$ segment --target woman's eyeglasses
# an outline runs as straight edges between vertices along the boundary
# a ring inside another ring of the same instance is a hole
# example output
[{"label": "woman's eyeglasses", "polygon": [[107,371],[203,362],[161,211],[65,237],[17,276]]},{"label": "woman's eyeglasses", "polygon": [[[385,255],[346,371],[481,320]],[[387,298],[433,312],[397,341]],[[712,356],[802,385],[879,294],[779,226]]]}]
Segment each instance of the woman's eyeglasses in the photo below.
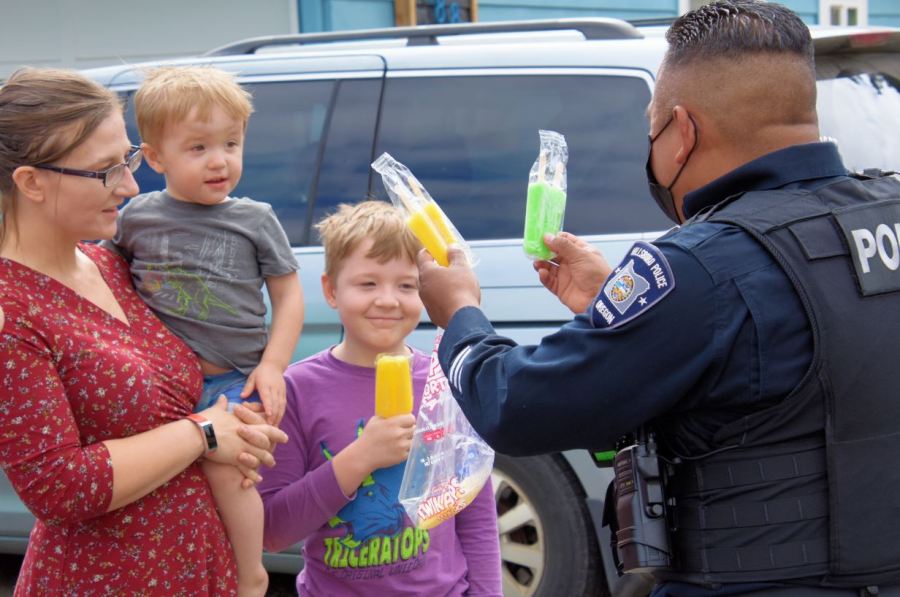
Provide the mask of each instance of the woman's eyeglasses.
[{"label": "woman's eyeglasses", "polygon": [[140,147],[132,145],[131,152],[123,162],[101,171],[90,171],[66,168],[45,164],[38,164],[33,167],[56,172],[63,174],[100,179],[105,187],[109,188],[117,186],[124,176],[127,169],[133,173],[139,168],[142,163],[142,152]]}]

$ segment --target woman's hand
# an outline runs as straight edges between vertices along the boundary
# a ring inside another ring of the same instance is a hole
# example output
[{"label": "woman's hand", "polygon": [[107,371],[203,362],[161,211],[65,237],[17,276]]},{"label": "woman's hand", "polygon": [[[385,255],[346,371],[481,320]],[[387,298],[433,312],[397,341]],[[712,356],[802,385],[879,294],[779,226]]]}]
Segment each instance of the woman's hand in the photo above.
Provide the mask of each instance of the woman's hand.
[{"label": "woman's hand", "polygon": [[237,466],[244,476],[243,487],[250,487],[262,480],[257,470],[261,464],[271,468],[275,463],[272,453],[278,443],[285,443],[288,439],[286,434],[278,428],[266,423],[262,416],[241,405],[236,405],[232,413],[227,413],[227,400],[221,396],[214,406],[202,411],[202,415],[212,421],[218,445],[216,450],[205,456],[212,461]]}]

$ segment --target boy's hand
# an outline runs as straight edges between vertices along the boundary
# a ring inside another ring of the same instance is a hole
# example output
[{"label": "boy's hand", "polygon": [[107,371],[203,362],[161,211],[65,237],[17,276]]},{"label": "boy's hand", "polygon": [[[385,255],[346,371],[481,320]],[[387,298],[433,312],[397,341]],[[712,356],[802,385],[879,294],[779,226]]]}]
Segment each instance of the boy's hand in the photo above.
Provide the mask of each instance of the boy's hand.
[{"label": "boy's hand", "polygon": [[404,414],[386,419],[375,415],[369,419],[358,438],[334,456],[332,463],[335,476],[340,487],[345,496],[350,497],[371,473],[377,469],[392,466],[407,459],[410,451],[415,424],[415,417],[411,414]]},{"label": "boy's hand", "polygon": [[356,443],[358,444],[358,454],[367,464],[370,471],[395,465],[406,460],[410,452],[415,424],[415,417],[411,414],[405,414],[387,418],[374,416],[369,419]]},{"label": "boy's hand", "polygon": [[286,405],[286,391],[282,368],[274,364],[263,361],[250,374],[241,393],[241,398],[247,398],[255,390],[259,393],[263,406],[266,420],[269,424],[278,426],[284,416]]}]

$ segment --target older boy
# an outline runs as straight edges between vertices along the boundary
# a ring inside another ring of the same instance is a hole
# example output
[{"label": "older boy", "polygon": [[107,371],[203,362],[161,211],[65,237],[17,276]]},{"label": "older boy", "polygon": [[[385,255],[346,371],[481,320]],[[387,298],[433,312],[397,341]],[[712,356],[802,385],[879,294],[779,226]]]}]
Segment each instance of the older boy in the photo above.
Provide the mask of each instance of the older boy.
[{"label": "older boy", "polygon": [[[283,374],[298,339],[303,319],[302,292],[296,272],[298,267],[285,234],[269,204],[228,196],[241,179],[243,139],[252,107],[249,95],[224,71],[206,67],[167,67],[150,72],[135,96],[135,110],[145,158],[152,168],[165,176],[166,190],[137,196],[121,211],[113,246],[129,260],[136,289],[158,316],[196,352],[205,377],[204,392],[195,410],[205,409],[224,394],[230,402],[261,401],[269,422],[278,425],[284,412],[285,392]],[[258,492],[241,488],[241,473],[235,468],[207,462],[203,465],[237,559],[240,596],[264,595],[268,578],[261,562],[263,510]],[[273,308],[271,335],[267,335],[264,319],[266,311],[261,289],[265,282]]]},{"label": "older boy", "polygon": [[276,551],[304,539],[304,568],[296,581],[299,595],[501,595],[500,566],[496,511],[489,483],[468,507],[452,519],[430,530],[415,529],[399,502],[398,492],[413,434],[415,418],[409,414],[385,419],[374,415],[375,359],[381,353],[411,356],[414,393],[414,413],[418,411],[430,358],[406,345],[406,338],[419,322],[421,311],[415,255],[420,247],[397,211],[388,202],[368,201],[353,206],[345,205],[318,225],[325,249],[326,271],[321,278],[327,303],[339,313],[345,335],[340,343],[290,367],[286,373],[288,400],[284,428],[291,438],[290,449],[276,449],[277,465],[260,485],[266,512],[265,545]]}]

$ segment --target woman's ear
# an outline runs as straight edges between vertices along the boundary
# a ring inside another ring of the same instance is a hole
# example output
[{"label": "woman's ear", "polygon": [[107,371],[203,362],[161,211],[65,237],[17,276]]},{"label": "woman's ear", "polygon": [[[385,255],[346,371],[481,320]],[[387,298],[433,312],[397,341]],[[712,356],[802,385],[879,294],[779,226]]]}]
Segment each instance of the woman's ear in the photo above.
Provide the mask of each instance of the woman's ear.
[{"label": "woman's ear", "polygon": [[42,172],[32,166],[20,166],[13,171],[12,178],[18,193],[23,197],[37,203],[41,202],[45,199],[46,193],[47,177],[41,176]]},{"label": "woman's ear", "polygon": [[144,159],[151,167],[154,171],[160,174],[165,174],[165,168],[158,151],[151,145],[147,143],[141,143],[141,149]]},{"label": "woman's ear", "polygon": [[335,294],[335,287],[327,273],[323,273],[321,277],[321,282],[324,298],[331,308],[337,309],[337,306]]}]

